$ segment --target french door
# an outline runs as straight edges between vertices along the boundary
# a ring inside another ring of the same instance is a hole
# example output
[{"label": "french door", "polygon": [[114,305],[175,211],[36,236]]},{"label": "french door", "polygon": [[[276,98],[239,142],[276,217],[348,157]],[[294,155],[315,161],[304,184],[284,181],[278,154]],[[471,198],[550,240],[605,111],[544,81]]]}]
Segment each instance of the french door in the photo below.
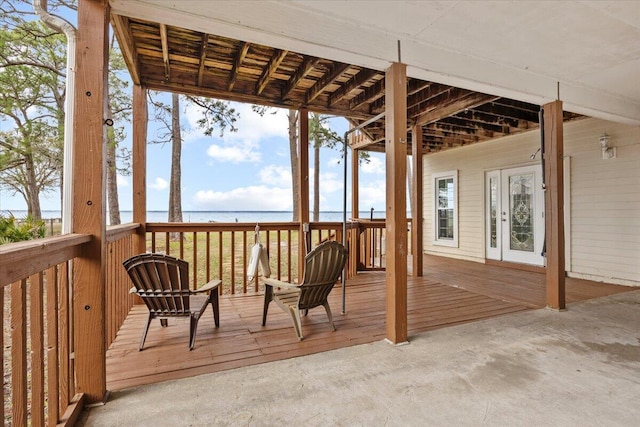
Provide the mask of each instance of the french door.
[{"label": "french door", "polygon": [[538,265],[543,265],[545,259],[542,255],[544,239],[544,197],[542,189],[541,167],[538,165],[517,168],[491,171],[486,173],[486,257],[491,259]]}]

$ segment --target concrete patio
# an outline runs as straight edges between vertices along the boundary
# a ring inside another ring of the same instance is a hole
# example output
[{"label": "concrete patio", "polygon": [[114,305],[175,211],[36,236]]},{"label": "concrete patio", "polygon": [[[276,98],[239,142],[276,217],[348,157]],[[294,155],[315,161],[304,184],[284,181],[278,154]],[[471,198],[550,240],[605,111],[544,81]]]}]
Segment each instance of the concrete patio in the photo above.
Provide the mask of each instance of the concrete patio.
[{"label": "concrete patio", "polygon": [[571,304],[565,312],[543,309],[526,311],[477,322],[420,333],[410,337],[410,345],[394,346],[382,341],[286,360],[113,392],[107,404],[90,409],[79,425],[88,426],[240,425],[253,426],[288,425],[299,423],[317,426],[340,425],[486,425],[623,426],[637,425],[640,418],[640,290]]}]

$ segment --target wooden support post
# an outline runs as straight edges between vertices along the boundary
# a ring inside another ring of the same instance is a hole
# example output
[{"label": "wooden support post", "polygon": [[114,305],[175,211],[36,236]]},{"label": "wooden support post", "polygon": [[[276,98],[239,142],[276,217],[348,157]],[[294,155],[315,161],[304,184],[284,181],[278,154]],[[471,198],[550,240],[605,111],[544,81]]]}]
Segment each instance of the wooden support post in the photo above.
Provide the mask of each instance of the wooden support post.
[{"label": "wooden support post", "polygon": [[298,240],[299,244],[298,248],[298,279],[302,280],[304,269],[304,262],[307,251],[308,240],[306,239],[312,234],[305,232],[305,227],[308,227],[309,221],[309,140],[308,109],[299,109],[299,148],[298,152],[299,188],[299,207],[298,211],[300,224]]},{"label": "wooden support post", "polygon": [[134,85],[133,90],[133,163],[133,222],[141,224],[134,239],[134,250],[137,254],[146,252],[146,224],[147,220],[146,213],[146,155],[148,115],[147,108],[147,89],[139,85]]},{"label": "wooden support post", "polygon": [[417,125],[412,128],[412,156],[413,182],[410,182],[414,189],[411,193],[413,199],[411,204],[413,209],[412,214],[411,241],[412,241],[412,277],[423,277],[423,177],[423,163],[422,134],[422,126]]},{"label": "wooden support post", "polygon": [[352,200],[352,206],[351,217],[355,219],[359,217],[359,150],[355,149],[352,152],[351,164],[352,164],[351,172],[352,176],[351,180]]},{"label": "wooden support post", "polygon": [[564,212],[563,195],[564,191],[563,174],[563,110],[561,101],[554,101],[543,106],[544,120],[544,149],[545,203],[545,227],[546,257],[547,261],[546,272],[547,304],[550,308],[565,309],[565,281]]},{"label": "wooden support post", "polygon": [[394,63],[386,70],[385,81],[386,114],[385,119],[386,191],[386,336],[389,341],[395,344],[407,342],[407,226],[406,203],[406,176],[407,134],[406,129],[407,117],[406,64]]},{"label": "wooden support post", "polygon": [[80,0],[78,4],[78,29],[77,33],[74,144],[74,199],[73,232],[92,235],[91,241],[84,245],[82,256],[75,259],[73,279],[74,341],[76,392],[85,394],[89,403],[104,401],[106,394],[105,332],[106,328],[105,293],[106,197],[106,131],[105,127],[109,41],[109,9],[108,0]]}]

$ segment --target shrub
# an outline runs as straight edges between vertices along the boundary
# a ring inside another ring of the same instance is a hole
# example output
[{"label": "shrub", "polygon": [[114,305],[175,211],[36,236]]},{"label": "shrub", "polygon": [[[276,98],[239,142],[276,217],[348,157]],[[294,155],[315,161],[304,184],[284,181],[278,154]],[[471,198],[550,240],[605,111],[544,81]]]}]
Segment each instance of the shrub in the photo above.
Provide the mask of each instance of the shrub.
[{"label": "shrub", "polygon": [[0,215],[0,244],[4,244],[9,243],[41,238],[45,237],[45,222],[42,220],[37,220],[30,216],[28,216],[21,220],[17,220],[11,213],[7,216]]}]

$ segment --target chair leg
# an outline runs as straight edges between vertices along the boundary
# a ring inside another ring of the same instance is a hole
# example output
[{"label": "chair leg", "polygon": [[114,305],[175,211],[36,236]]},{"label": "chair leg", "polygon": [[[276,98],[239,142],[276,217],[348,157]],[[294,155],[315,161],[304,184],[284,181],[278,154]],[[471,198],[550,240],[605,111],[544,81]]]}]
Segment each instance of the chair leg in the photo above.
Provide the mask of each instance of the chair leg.
[{"label": "chair leg", "polygon": [[333,322],[332,318],[332,314],[330,308],[330,307],[327,301],[325,301],[323,305],[325,308],[329,321],[329,323],[333,330],[335,331],[336,329]]},{"label": "chair leg", "polygon": [[271,302],[273,293],[273,287],[269,285],[265,285],[265,295],[264,300],[263,313],[262,326],[266,326],[266,320],[269,304]]},{"label": "chair leg", "polygon": [[300,310],[296,307],[289,307],[289,314],[291,315],[294,325],[295,331],[297,336],[300,341],[303,340],[302,329],[301,325]]},{"label": "chair leg", "polygon": [[164,318],[165,319],[160,319],[161,326],[163,327],[167,327],[168,325],[168,319]]},{"label": "chair leg", "polygon": [[[139,348],[139,351],[142,351],[147,334],[151,321],[153,318],[153,317],[150,312],[149,314],[145,328],[143,331]],[[161,319],[164,320],[166,319]]]},{"label": "chair leg", "polygon": [[215,326],[219,328],[219,296],[218,291],[219,290],[215,289],[211,292],[210,296],[210,300],[213,312]]},{"label": "chair leg", "polygon": [[198,318],[192,315],[190,317],[190,332],[189,351],[193,350],[195,343],[196,334],[197,328]]}]

